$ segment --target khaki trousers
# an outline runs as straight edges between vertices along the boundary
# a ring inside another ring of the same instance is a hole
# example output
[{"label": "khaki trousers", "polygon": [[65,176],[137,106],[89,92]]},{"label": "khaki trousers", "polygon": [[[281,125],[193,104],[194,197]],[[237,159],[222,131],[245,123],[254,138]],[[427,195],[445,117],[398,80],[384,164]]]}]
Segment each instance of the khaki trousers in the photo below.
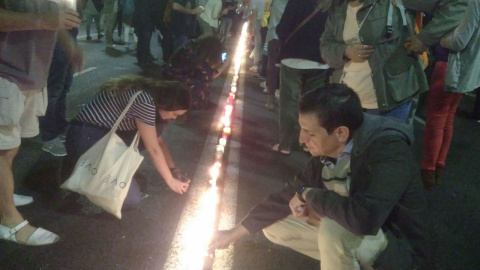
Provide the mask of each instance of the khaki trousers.
[{"label": "khaki trousers", "polygon": [[315,259],[320,260],[321,270],[375,269],[372,266],[377,257],[387,247],[387,240],[381,228],[376,235],[356,235],[346,229],[331,219],[325,217],[321,219],[319,228],[308,224],[304,219],[295,218],[291,215],[286,218],[275,223],[263,230],[266,237],[274,243],[288,247]]}]

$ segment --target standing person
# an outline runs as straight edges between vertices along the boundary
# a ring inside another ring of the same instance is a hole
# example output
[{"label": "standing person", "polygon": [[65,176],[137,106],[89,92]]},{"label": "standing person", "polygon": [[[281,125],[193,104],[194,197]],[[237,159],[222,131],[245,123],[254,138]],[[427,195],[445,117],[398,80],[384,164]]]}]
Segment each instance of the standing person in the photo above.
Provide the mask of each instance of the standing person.
[{"label": "standing person", "polygon": [[103,7],[103,2],[100,0],[87,0],[87,2],[84,11],[85,20],[86,22],[86,26],[87,40],[92,40],[92,38],[90,34],[91,25],[92,21],[93,20],[95,24],[97,33],[97,39],[100,40],[103,36],[101,32],[101,25],[100,20],[101,14]]},{"label": "standing person", "polygon": [[[272,146],[272,150],[285,155],[290,154],[292,148],[298,148],[298,139],[299,130],[297,109],[299,97],[308,91],[320,87],[325,83],[328,66],[324,62],[320,54],[319,48],[320,44],[320,37],[324,31],[327,13],[317,8],[319,4],[323,6],[326,1],[320,2],[313,0],[304,0],[300,1],[289,1],[286,6],[282,17],[276,28],[276,32],[282,45],[281,49],[280,86],[279,115],[279,143]],[[310,18],[304,25],[300,25],[308,18]],[[300,26],[296,32],[294,31]]]},{"label": "standing person", "polygon": [[[163,81],[157,79],[138,76],[122,76],[108,81],[101,86],[101,90],[79,113],[72,121],[66,137],[66,146],[68,154],[62,165],[62,176],[66,179],[72,172],[79,158],[89,149],[109,132],[129,102],[132,96],[139,91],[143,91],[137,97],[120,123],[117,133],[127,145],[131,144],[138,131],[142,141],[155,167],[166,183],[174,192],[182,194],[187,191],[190,180],[182,182],[171,173],[175,170],[175,166],[167,147],[157,132],[156,125],[162,122],[174,119],[186,112],[190,106],[190,98],[189,89],[179,82]],[[137,205],[141,199],[140,187],[134,177],[124,203],[124,208],[131,208]]]},{"label": "standing person", "polygon": [[478,64],[480,61],[480,31],[479,27],[480,15],[480,0],[474,0],[469,2],[467,11],[460,24],[455,30],[440,41],[440,45],[451,52],[446,51],[446,55],[444,61],[437,61],[435,66],[430,85],[430,90],[428,93],[426,115],[426,127],[424,135],[424,152],[421,167],[421,173],[423,182],[426,189],[430,189],[436,185],[440,185],[453,133],[453,124],[455,113],[463,93],[471,92],[480,86],[480,68]]},{"label": "standing person", "polygon": [[207,107],[209,101],[210,91],[210,83],[216,78],[227,68],[231,58],[222,65],[222,60],[221,56],[223,49],[221,42],[218,38],[212,36],[208,36],[204,38],[190,41],[172,55],[171,60],[165,67],[162,75],[165,79],[183,82],[191,89],[192,99],[192,109],[202,109]]},{"label": "standing person", "polygon": [[[39,125],[42,136],[42,141],[44,142],[41,149],[55,156],[64,156],[67,154],[65,149],[64,140],[65,133],[68,126],[68,122],[66,118],[66,97],[73,83],[73,74],[74,68],[70,62],[61,44],[58,41],[55,46],[47,83],[48,100],[48,104],[45,116],[39,118]],[[69,31],[69,32],[76,46],[76,38],[79,30],[75,28]]]},{"label": "standing person", "polygon": [[115,47],[114,44],[114,40],[113,35],[118,9],[118,0],[104,0],[104,6],[103,10],[104,18],[106,24],[105,27],[105,31],[106,47],[107,49],[111,49]]},{"label": "standing person", "polygon": [[173,0],[172,7],[170,27],[170,31],[172,35],[173,43],[173,53],[185,44],[192,29],[193,21],[195,19],[195,15],[201,14],[204,10],[204,6],[199,6],[195,7],[195,0]]},{"label": "standing person", "polygon": [[152,12],[155,10],[152,8],[153,4],[153,0],[137,0],[135,2],[133,23],[134,23],[135,30],[134,31],[138,38],[137,49],[137,55],[138,65],[143,68],[151,65],[154,59],[151,54],[150,47],[151,37],[153,32],[155,28],[155,24],[153,18],[154,14]]},{"label": "standing person", "polygon": [[201,34],[199,38],[215,35],[214,34],[217,30],[219,26],[219,18],[227,13],[227,10],[222,10],[222,0],[209,0],[205,6],[205,10],[199,16],[198,21],[200,26]]},{"label": "standing person", "polygon": [[261,54],[263,46],[262,41],[261,32],[263,16],[264,11],[266,3],[266,0],[251,0],[250,3],[249,10],[252,14],[250,19],[252,25],[254,29],[254,40],[255,44],[253,52],[254,61],[253,65],[249,70],[253,72],[257,73],[259,69],[259,65],[261,58]]},{"label": "standing person", "polygon": [[288,247],[320,261],[321,270],[344,270],[363,269],[394,270],[417,269],[427,265],[430,252],[428,226],[426,219],[427,204],[419,178],[417,166],[411,148],[414,139],[410,127],[395,120],[364,114],[359,98],[353,90],[342,84],[330,84],[307,93],[299,101],[299,121],[302,128],[299,141],[305,143],[313,157],[302,173],[297,174],[294,182],[288,183],[282,191],[272,194],[252,209],[239,225],[229,230],[216,232],[209,247],[210,253],[219,248],[224,248],[241,237],[262,230],[266,237],[274,243]]},{"label": "standing person", "polygon": [[121,5],[122,7],[123,37],[123,41],[125,44],[125,49],[127,52],[136,48],[137,38],[137,37],[134,33],[133,35],[133,42],[130,42],[130,33],[133,27],[133,19],[135,7],[134,6],[134,1],[132,0],[120,0]]},{"label": "standing person", "polygon": [[[421,0],[412,1],[408,0],[404,2],[408,10],[403,9],[401,5],[393,5],[391,1],[335,0],[332,5],[324,34],[321,39],[321,53],[327,64],[334,69],[333,82],[344,83],[351,87],[358,93],[363,106],[369,113],[392,117],[412,123],[419,94],[429,89],[423,69],[423,65],[412,51],[417,50],[419,39],[424,39],[429,43],[438,43],[440,37],[458,25],[456,21],[462,18],[465,2],[444,0],[429,1]],[[413,33],[413,18],[415,14],[411,11],[435,13],[432,21],[411,41]],[[423,46],[420,47],[416,53],[422,53]],[[375,18],[389,18],[386,20],[379,20]],[[446,19],[445,14],[449,14],[450,18]]]},{"label": "standing person", "polygon": [[220,24],[219,35],[221,39],[222,43],[224,43],[229,34],[231,28],[233,23],[233,20],[236,14],[236,10],[239,4],[235,1],[231,1],[231,0],[225,2],[225,6],[223,11],[222,14],[223,14],[220,19]]},{"label": "standing person", "polygon": [[45,0],[38,1],[24,0],[1,0],[0,5],[0,220],[0,240],[6,240],[25,245],[39,246],[55,243],[60,239],[57,235],[44,229],[31,226],[22,216],[15,207],[13,199],[14,183],[12,167],[13,161],[18,151],[22,139],[36,136],[39,132],[38,116],[45,113],[47,96],[46,87],[49,67],[51,62],[56,38],[64,47],[70,60],[80,65],[83,60],[82,55],[67,33],[63,31],[56,32],[56,30],[69,29],[80,26],[79,15],[76,11]]},{"label": "standing person", "polygon": [[265,42],[268,44],[267,51],[268,56],[267,71],[267,79],[266,83],[267,93],[267,101],[264,107],[270,110],[275,110],[275,93],[278,88],[279,90],[279,76],[280,70],[277,65],[279,61],[279,55],[281,43],[276,33],[276,28],[279,23],[281,19],[288,1],[289,0],[274,0],[271,7],[270,16],[267,34]]},{"label": "standing person", "polygon": [[172,55],[173,43],[172,36],[169,25],[171,21],[171,17],[172,7],[173,0],[163,1],[165,0],[154,0],[154,14],[157,14],[157,16],[154,16],[155,27],[160,31],[161,37],[161,41],[158,42],[161,43],[162,51],[163,63],[167,63]]}]

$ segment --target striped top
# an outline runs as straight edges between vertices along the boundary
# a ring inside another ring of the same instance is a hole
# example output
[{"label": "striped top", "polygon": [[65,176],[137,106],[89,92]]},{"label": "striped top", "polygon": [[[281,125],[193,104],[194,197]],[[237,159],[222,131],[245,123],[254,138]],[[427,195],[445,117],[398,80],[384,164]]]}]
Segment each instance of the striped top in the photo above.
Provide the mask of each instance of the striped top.
[{"label": "striped top", "polygon": [[[111,129],[133,95],[137,91],[134,89],[129,89],[123,94],[117,97],[113,97],[108,94],[108,91],[102,91],[95,96],[86,106],[84,106],[75,119],[75,120],[106,128]],[[152,98],[150,94],[144,92],[139,94],[121,122],[118,129],[122,131],[127,131],[138,130],[134,119],[138,119],[142,122],[150,126],[155,126],[157,111]]]}]

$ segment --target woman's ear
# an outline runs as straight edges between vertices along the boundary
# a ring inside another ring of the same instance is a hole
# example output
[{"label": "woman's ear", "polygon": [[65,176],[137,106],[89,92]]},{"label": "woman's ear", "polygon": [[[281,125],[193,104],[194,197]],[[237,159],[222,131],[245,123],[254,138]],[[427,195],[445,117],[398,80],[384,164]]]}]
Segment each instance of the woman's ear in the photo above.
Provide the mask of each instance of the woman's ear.
[{"label": "woman's ear", "polygon": [[338,141],[341,143],[347,144],[348,140],[350,136],[350,132],[348,127],[344,126],[339,126],[335,131],[336,136]]}]

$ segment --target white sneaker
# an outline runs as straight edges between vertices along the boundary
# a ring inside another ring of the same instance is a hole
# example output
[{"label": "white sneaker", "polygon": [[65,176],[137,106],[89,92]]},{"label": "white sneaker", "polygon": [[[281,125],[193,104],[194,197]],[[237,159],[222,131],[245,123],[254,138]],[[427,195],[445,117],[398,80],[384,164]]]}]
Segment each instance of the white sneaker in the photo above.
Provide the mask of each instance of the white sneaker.
[{"label": "white sneaker", "polygon": [[42,145],[41,149],[44,151],[49,153],[55,156],[66,156],[67,154],[66,149],[64,144],[59,137],[58,137],[54,139],[46,142]]},{"label": "white sneaker", "polygon": [[260,83],[260,87],[264,88],[268,88],[266,86],[266,81],[264,81]]},{"label": "white sneaker", "polygon": [[14,204],[16,207],[23,206],[33,203],[33,198],[29,196],[26,196],[14,194],[13,195]]}]

